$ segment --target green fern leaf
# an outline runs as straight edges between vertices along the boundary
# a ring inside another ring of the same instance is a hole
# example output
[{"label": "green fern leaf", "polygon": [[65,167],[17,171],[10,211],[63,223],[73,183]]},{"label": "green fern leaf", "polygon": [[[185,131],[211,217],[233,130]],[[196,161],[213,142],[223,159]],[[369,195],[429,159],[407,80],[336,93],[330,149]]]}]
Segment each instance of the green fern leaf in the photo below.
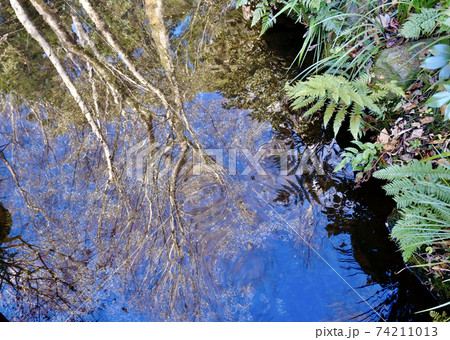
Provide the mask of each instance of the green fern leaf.
[{"label": "green fern leaf", "polygon": [[258,3],[253,13],[253,16],[251,25],[252,27],[256,25],[266,13],[267,9],[265,5],[261,3]]},{"label": "green fern leaf", "polygon": [[346,111],[347,107],[345,106],[341,106],[338,110],[334,121],[333,126],[334,135],[336,136],[345,118]]},{"label": "green fern leaf", "polygon": [[336,107],[336,104],[334,103],[332,103],[328,105],[325,111],[323,120],[324,126],[324,128],[326,128],[330,120],[331,119]]},{"label": "green fern leaf", "polygon": [[260,35],[263,35],[269,28],[273,27],[274,23],[275,23],[275,19],[272,13],[268,12],[267,12],[263,15],[262,20],[262,26]]},{"label": "green fern leaf", "polygon": [[400,30],[399,33],[406,38],[411,39],[415,39],[419,38],[422,34],[430,34],[435,28],[437,24],[439,17],[439,13],[438,9],[432,8],[422,8],[420,13],[415,13],[411,15]]},{"label": "green fern leaf", "polygon": [[359,105],[355,105],[354,111],[352,113],[350,117],[350,124],[349,129],[354,139],[357,140],[360,132],[362,117],[361,118],[362,109]]},{"label": "green fern leaf", "polygon": [[421,30],[422,28],[423,33],[428,34],[432,32],[436,26],[436,20],[433,18],[431,18],[423,22],[420,26]]},{"label": "green fern leaf", "polygon": [[325,104],[325,100],[322,99],[322,100],[317,101],[313,106],[304,113],[304,116],[310,116],[321,109],[324,105]]},{"label": "green fern leaf", "polygon": [[402,216],[397,222],[392,230],[392,237],[398,241],[404,260],[407,261],[417,249],[424,245],[440,244],[441,242],[450,240],[450,166],[439,164],[435,169],[431,162],[422,163],[416,160],[405,166],[394,165],[374,173],[374,177],[391,180],[384,188],[388,194],[393,195]]},{"label": "green fern leaf", "polygon": [[[376,114],[376,117],[382,115],[383,111],[377,103],[391,92],[398,94],[403,94],[402,90],[394,84],[386,84],[375,87],[370,87],[367,85],[370,80],[370,75],[364,73],[361,78],[357,78],[351,82],[341,75],[337,76],[330,74],[317,75],[309,77],[306,81],[300,81],[293,85],[286,86],[286,90],[288,97],[294,102],[290,105],[295,109],[301,109],[314,103],[320,103],[313,109],[311,108],[304,114],[308,116],[313,114],[326,105],[324,116],[324,126],[327,126],[335,111],[336,105],[340,105],[339,116],[336,115],[334,123],[334,132],[338,131],[347,114],[349,107],[358,108],[358,115],[355,111],[351,122],[351,131],[354,137],[360,134],[361,120],[361,115],[364,110],[368,109],[369,113]],[[328,105],[322,104],[328,100]]]},{"label": "green fern leaf", "polygon": [[408,39],[416,39],[420,37],[421,31],[420,26],[417,26],[414,22],[410,21],[407,21],[400,30],[399,33],[404,37]]},{"label": "green fern leaf", "polygon": [[311,97],[307,98],[303,97],[298,97],[291,105],[291,107],[296,110],[303,108],[313,103],[316,99],[315,97]]}]

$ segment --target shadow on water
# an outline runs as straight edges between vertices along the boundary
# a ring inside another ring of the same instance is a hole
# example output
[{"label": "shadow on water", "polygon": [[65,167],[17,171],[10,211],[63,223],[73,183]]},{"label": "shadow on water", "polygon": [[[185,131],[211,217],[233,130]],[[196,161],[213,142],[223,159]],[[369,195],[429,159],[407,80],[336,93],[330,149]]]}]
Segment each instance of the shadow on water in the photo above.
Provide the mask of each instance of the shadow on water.
[{"label": "shadow on water", "polygon": [[[100,150],[83,125],[70,122],[57,132],[43,123],[45,109],[31,111],[25,104],[14,116],[20,127],[12,126],[6,109],[0,125],[2,139],[17,138],[5,154],[4,159],[11,173],[8,183],[12,189],[4,204],[13,212],[12,232],[39,244],[35,247],[28,244],[18,256],[28,255],[28,265],[51,282],[43,293],[51,294],[55,283],[64,296],[64,307],[56,312],[26,300],[32,308],[24,312],[12,302],[8,306],[8,319],[21,313],[23,318],[66,320],[70,319],[115,321],[186,320],[280,321],[419,320],[427,316],[413,314],[416,310],[434,305],[432,296],[408,270],[398,273],[404,266],[400,254],[389,239],[385,221],[392,205],[375,183],[355,190],[350,169],[334,173],[341,148],[317,125],[291,128],[292,114],[286,106],[283,90],[295,45],[287,36],[297,39],[291,23],[282,21],[264,42],[239,13],[219,4],[198,13],[189,8],[192,3],[184,2],[185,11],[169,8],[176,72],[187,118],[201,148],[187,148],[170,134],[164,118],[156,118],[155,138],[160,143],[156,148],[148,136],[148,128],[136,115],[104,117],[101,125],[114,149],[115,164],[121,176],[117,182],[105,184],[100,180],[105,176]],[[273,116],[278,117],[276,131],[266,121]],[[208,22],[206,14],[214,15],[214,26]],[[38,290],[31,279],[29,290]],[[50,280],[56,275],[60,278],[56,283]],[[32,113],[36,119],[27,119]]]},{"label": "shadow on water", "polygon": [[[436,304],[436,299],[412,272],[406,269],[400,253],[394,242],[390,240],[389,233],[386,223],[388,216],[395,205],[391,198],[387,197],[378,180],[369,181],[356,188],[350,173],[343,177],[332,175],[333,165],[326,167],[334,157],[327,144],[327,137],[322,135],[323,140],[316,146],[317,154],[324,167],[324,174],[320,176],[313,172],[304,174],[288,181],[279,188],[274,202],[282,203],[288,210],[294,206],[314,202],[321,206],[321,211],[328,220],[320,226],[326,230],[329,241],[333,246],[340,266],[344,271],[344,276],[353,287],[360,292],[371,308],[363,307],[360,314],[356,313],[348,318],[358,320],[377,320],[381,317],[387,321],[431,321],[427,313],[416,314],[417,311],[425,309]],[[278,134],[278,138],[288,143],[290,148],[304,148],[303,141],[293,130],[286,129]],[[355,277],[362,275],[366,281],[356,285]],[[325,200],[323,193],[332,188],[332,195]],[[370,287],[377,287],[372,295],[363,292]],[[313,134],[308,141],[313,142],[319,134]],[[328,143],[338,149],[334,141]],[[310,183],[317,183],[315,187]],[[366,301],[359,301],[360,305]],[[346,235],[344,239],[339,237]]]}]

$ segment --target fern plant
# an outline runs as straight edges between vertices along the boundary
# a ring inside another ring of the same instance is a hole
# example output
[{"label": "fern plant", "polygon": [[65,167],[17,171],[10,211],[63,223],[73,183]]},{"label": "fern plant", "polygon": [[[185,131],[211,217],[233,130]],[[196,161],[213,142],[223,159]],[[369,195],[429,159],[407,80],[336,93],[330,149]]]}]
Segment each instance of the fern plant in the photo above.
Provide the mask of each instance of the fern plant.
[{"label": "fern plant", "polygon": [[377,154],[383,147],[381,143],[376,143],[374,144],[369,142],[363,143],[359,141],[353,141],[354,144],[359,147],[359,150],[353,147],[349,147],[345,148],[346,152],[341,155],[343,157],[342,161],[338,164],[334,170],[335,173],[340,170],[349,163],[350,163],[354,171],[363,171],[363,172],[371,170],[374,162],[377,158]]},{"label": "fern plant", "polygon": [[303,116],[310,116],[324,109],[323,121],[325,128],[334,115],[333,130],[336,136],[346,117],[350,115],[350,131],[356,141],[361,133],[361,126],[363,114],[366,109],[370,112],[377,115],[382,115],[382,111],[380,107],[377,103],[386,97],[390,92],[400,96],[404,95],[402,90],[393,83],[384,84],[374,87],[369,87],[370,76],[366,74],[357,79],[350,81],[342,76],[336,76],[329,74],[310,76],[307,81],[298,81],[294,86],[286,85],[287,96],[294,102],[291,105],[294,110],[309,108],[304,112]]},{"label": "fern plant", "polygon": [[422,8],[421,13],[415,13],[410,16],[404,24],[400,30],[400,34],[406,38],[412,39],[416,39],[423,35],[427,35],[433,32],[437,25],[439,20],[440,16],[439,10],[434,8]]},{"label": "fern plant", "polygon": [[423,245],[442,245],[450,240],[450,165],[439,165],[434,169],[431,162],[422,163],[416,160],[405,166],[394,165],[374,173],[374,177],[391,181],[383,187],[389,195],[393,195],[402,216],[392,229],[392,237],[398,241],[404,260],[408,261],[412,254]]},{"label": "fern plant", "polygon": [[281,1],[273,0],[238,0],[236,4],[236,8],[246,5],[255,4],[251,26],[254,26],[261,21],[261,30],[260,34],[262,35],[270,28],[274,25],[278,16],[284,13],[288,15],[294,14],[298,17],[301,17],[303,9],[318,9],[325,0],[293,0],[281,2],[282,6],[275,15],[273,10],[280,2]]}]

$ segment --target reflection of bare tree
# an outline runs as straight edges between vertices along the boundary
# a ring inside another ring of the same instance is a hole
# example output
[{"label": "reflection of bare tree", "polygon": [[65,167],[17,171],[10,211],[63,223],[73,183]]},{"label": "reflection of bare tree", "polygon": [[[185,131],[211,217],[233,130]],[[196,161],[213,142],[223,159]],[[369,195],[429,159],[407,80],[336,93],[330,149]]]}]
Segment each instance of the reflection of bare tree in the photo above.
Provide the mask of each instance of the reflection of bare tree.
[{"label": "reflection of bare tree", "polygon": [[[160,59],[158,69],[143,70],[135,61],[96,8],[91,1],[67,2],[66,13],[51,8],[53,4],[38,0],[23,1],[11,0],[10,4],[21,24],[45,53],[86,121],[95,138],[72,116],[47,102],[26,100],[20,93],[2,96],[5,112],[1,134],[10,144],[1,157],[9,173],[10,184],[16,188],[12,200],[17,202],[15,224],[23,239],[35,239],[31,244],[19,238],[7,246],[17,253],[18,262],[8,259],[9,288],[5,288],[4,293],[15,297],[17,308],[9,315],[17,320],[55,318],[76,319],[87,315],[96,308],[98,291],[116,282],[124,291],[137,290],[130,297],[150,315],[160,319],[200,319],[210,298],[222,288],[217,287],[213,265],[206,263],[208,256],[216,256],[227,243],[232,229],[218,228],[229,213],[250,225],[254,218],[237,199],[236,193],[228,186],[222,170],[204,153],[185,111],[180,85],[175,70],[168,36],[163,19],[162,1],[144,0],[144,13],[147,17],[153,43],[154,58]],[[128,151],[143,142],[145,174],[141,181],[126,177]],[[194,150],[209,170],[193,179],[191,165]],[[216,207],[211,203],[217,193],[221,193],[220,203],[230,209],[216,221]],[[125,68],[100,51],[110,50],[119,57]],[[67,27],[70,17],[78,31],[75,38]],[[161,83],[157,84],[148,76],[151,72],[160,73],[155,79]],[[37,24],[35,9],[44,23]]]}]

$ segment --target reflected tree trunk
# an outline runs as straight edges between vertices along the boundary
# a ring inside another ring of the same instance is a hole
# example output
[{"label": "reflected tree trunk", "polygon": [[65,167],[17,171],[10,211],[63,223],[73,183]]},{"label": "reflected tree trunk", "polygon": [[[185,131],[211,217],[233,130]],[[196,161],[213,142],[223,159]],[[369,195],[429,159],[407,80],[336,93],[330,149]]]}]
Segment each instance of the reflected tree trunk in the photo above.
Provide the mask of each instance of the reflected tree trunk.
[{"label": "reflected tree trunk", "polygon": [[[59,75],[75,101],[78,105],[99,141],[102,147],[104,152],[109,174],[109,181],[114,179],[113,161],[110,149],[99,127],[94,120],[93,116],[85,102],[82,98],[57,56],[50,45],[33,23],[18,0],[10,0],[11,5],[15,12],[17,17],[32,38],[36,40],[51,61]],[[67,34],[61,38],[63,39],[67,38]],[[42,10],[42,6],[37,8]],[[54,24],[51,20],[50,22]]]}]

